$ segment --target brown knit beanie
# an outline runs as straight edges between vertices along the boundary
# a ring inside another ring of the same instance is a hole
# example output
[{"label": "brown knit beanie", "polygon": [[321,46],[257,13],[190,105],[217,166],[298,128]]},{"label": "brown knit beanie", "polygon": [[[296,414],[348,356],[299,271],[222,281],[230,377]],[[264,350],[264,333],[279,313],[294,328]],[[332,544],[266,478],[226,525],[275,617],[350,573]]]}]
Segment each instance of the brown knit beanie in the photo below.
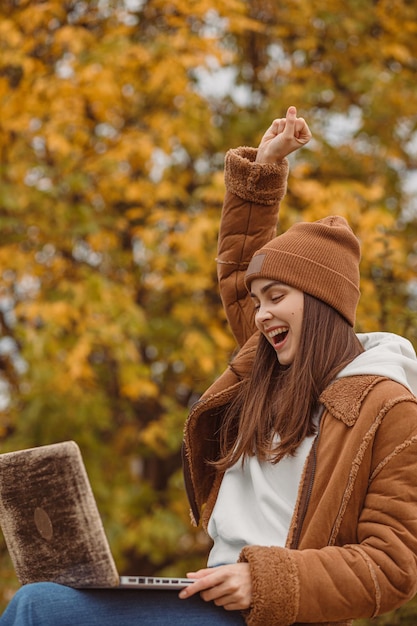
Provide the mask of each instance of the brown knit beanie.
[{"label": "brown knit beanie", "polygon": [[295,224],[283,234],[273,239],[254,254],[245,275],[245,282],[247,289],[254,278],[267,278],[279,281],[309,294],[325,302],[335,309],[354,327],[356,310],[360,294],[359,287],[360,278],[359,273],[360,249],[359,242],[345,219],[338,216],[331,216],[312,223],[303,222]]}]

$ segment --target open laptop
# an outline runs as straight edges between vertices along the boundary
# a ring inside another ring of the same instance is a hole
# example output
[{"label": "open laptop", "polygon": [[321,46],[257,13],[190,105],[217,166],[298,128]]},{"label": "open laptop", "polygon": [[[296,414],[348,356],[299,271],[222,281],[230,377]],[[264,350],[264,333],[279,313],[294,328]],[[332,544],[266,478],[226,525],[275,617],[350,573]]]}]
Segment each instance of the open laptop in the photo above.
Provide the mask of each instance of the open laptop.
[{"label": "open laptop", "polygon": [[76,588],[116,588],[181,589],[192,581],[186,578],[138,576],[119,576],[104,530],[79,447],[73,440],[54,444],[7,453],[0,454],[0,523],[8,550],[20,584],[44,581],[54,582]]}]

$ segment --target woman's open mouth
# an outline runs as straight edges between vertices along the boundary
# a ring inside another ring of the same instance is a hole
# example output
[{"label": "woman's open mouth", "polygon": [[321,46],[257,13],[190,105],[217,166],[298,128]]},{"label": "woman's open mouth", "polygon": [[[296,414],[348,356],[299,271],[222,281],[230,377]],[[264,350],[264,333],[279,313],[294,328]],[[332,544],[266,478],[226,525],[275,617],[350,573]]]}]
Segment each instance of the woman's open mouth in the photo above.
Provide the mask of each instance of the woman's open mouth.
[{"label": "woman's open mouth", "polygon": [[278,348],[285,340],[287,336],[289,331],[289,327],[283,327],[275,329],[268,333],[268,337],[272,340],[273,343],[275,348]]}]

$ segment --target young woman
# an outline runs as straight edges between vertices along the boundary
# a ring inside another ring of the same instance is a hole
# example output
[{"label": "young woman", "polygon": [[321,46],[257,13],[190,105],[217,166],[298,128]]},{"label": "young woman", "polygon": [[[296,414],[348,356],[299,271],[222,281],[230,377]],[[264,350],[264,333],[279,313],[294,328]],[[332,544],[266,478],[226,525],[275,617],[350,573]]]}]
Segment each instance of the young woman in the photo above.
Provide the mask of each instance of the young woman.
[{"label": "young woman", "polygon": [[205,394],[190,413],[185,432],[184,471],[194,521],[202,520],[214,542],[209,559],[210,568],[190,574],[199,581],[181,593],[184,598],[198,592],[207,600],[231,610],[241,610],[250,626],[285,626],[296,623],[349,624],[352,618],[371,617],[398,607],[417,592],[417,403],[409,388],[417,389],[415,354],[409,342],[390,334],[355,335],[353,329],[359,293],[359,243],[343,217],[329,217],[315,223],[299,223],[271,241],[275,232],[278,204],[285,192],[287,169],[285,156],[310,140],[308,127],[291,106],[285,119],[276,120],[265,134],[258,149],[244,148],[229,151],[226,160],[226,195],[219,238],[218,271],[223,304],[240,350],[223,376]]},{"label": "young woman", "polygon": [[285,118],[273,121],[257,149],[243,148],[229,151],[226,160],[226,194],[219,240],[218,266],[221,295],[233,331],[240,349],[228,368],[192,409],[184,433],[184,476],[195,524],[201,520],[213,540],[207,568],[188,575],[197,580],[178,595],[171,592],[78,591],[50,583],[30,584],[18,591],[0,620],[0,626],[75,624],[107,626],[186,624],[190,626],[220,625],[281,626],[306,623],[348,625],[352,618],[369,617],[398,607],[416,593],[417,583],[417,401],[411,390],[417,390],[417,365],[414,351],[408,341],[389,334],[355,335],[353,329],[359,292],[359,243],[344,219],[333,216],[311,224],[301,222],[274,239],[279,203],[285,193],[288,167],[285,157],[308,142],[311,135],[305,122],[291,106]]}]

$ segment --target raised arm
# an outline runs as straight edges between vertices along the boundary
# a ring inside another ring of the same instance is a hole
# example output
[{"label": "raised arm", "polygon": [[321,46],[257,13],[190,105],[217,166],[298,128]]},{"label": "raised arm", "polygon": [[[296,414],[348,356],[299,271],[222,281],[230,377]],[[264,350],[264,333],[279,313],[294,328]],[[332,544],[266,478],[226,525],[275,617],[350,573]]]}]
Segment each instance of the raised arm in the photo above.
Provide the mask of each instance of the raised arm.
[{"label": "raised arm", "polygon": [[243,345],[255,331],[253,311],[253,307],[243,281],[246,270],[253,253],[276,235],[279,205],[286,192],[288,169],[287,155],[305,145],[312,136],[304,118],[297,118],[296,107],[289,107],[285,118],[276,119],[266,131],[257,149],[244,147],[231,150],[226,154],[225,169],[226,193],[223,208],[218,241],[218,276],[221,298],[230,325],[239,346]]}]

